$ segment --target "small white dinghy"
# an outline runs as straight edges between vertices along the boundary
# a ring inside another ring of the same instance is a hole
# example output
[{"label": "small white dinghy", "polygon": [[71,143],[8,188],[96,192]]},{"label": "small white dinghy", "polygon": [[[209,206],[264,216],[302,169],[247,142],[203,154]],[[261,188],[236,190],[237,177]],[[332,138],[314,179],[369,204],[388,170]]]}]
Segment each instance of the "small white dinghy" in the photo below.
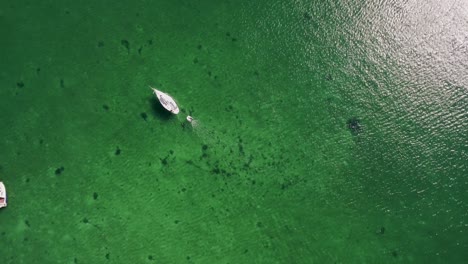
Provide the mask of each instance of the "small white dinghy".
[{"label": "small white dinghy", "polygon": [[6,207],[7,205],[7,200],[6,189],[3,183],[4,182],[0,182],[0,208]]},{"label": "small white dinghy", "polygon": [[173,98],[167,94],[160,91],[154,88],[150,87],[154,92],[156,96],[164,108],[171,112],[171,113],[178,114],[179,112],[179,108]]}]

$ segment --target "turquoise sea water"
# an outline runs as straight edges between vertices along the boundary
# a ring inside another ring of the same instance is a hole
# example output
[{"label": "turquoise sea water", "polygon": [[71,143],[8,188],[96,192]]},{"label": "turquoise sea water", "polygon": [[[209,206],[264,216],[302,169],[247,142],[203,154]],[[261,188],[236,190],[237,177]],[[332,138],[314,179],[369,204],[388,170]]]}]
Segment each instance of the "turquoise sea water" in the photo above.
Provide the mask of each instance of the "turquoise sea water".
[{"label": "turquoise sea water", "polygon": [[[0,210],[0,263],[466,263],[468,259],[468,136],[468,32],[468,2],[464,1],[271,1],[6,1],[0,2],[0,180],[7,185],[9,206]],[[176,116],[167,114],[153,97],[149,84],[169,93],[177,100],[183,112]],[[189,113],[199,122],[193,127],[184,120]]]}]

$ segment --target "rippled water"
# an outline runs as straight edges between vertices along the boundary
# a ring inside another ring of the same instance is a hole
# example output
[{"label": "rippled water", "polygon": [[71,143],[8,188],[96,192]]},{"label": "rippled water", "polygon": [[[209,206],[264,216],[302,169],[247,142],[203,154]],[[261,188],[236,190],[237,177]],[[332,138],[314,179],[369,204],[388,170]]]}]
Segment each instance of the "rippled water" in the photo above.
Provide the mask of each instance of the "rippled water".
[{"label": "rippled water", "polygon": [[[468,6],[464,1],[434,2],[409,1],[401,2],[367,1],[360,4],[350,3],[309,4],[305,2],[285,3],[268,8],[258,7],[264,11],[255,25],[246,23],[264,34],[256,37],[270,40],[272,44],[283,47],[278,53],[285,52],[291,63],[290,74],[293,86],[304,85],[301,89],[289,88],[290,94],[295,94],[299,99],[299,108],[309,112],[302,115],[302,119],[322,122],[313,118],[317,106],[317,94],[309,90],[321,90],[321,108],[325,103],[332,125],[344,127],[347,120],[358,122],[359,129],[354,129],[354,145],[349,146],[337,140],[335,144],[343,144],[349,150],[346,162],[338,196],[352,204],[361,212],[380,218],[381,222],[393,226],[396,237],[402,240],[392,245],[403,251],[418,250],[427,256],[451,256],[455,262],[462,261],[468,242],[462,234],[467,231],[466,185],[468,109],[467,99],[468,89],[465,74],[467,67],[467,36],[466,29]],[[326,80],[317,83],[309,80],[320,75]],[[303,145],[311,141],[303,137]],[[263,49],[264,45],[257,45],[255,49]],[[251,15],[260,11],[254,9]]]},{"label": "rippled water", "polygon": [[[0,120],[0,179],[9,189],[9,207],[0,211],[0,255],[8,263],[379,263],[465,263],[468,258],[467,158],[468,142],[468,1],[379,1],[263,1],[129,2],[16,2],[0,4]],[[183,113],[178,118],[167,114],[158,107],[147,85],[156,86],[176,97]],[[185,120],[187,113],[195,117],[199,125],[192,127]]]}]

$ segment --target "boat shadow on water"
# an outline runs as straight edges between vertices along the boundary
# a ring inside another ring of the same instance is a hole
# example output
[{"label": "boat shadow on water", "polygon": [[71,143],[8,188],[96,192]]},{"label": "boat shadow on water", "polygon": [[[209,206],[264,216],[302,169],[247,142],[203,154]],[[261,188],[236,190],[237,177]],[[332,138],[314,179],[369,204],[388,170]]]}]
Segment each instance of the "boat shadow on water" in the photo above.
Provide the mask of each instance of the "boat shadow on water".
[{"label": "boat shadow on water", "polygon": [[167,121],[172,119],[175,118],[175,115],[170,112],[163,107],[156,97],[153,96],[153,97],[148,100],[149,103],[152,110],[152,113],[155,118],[160,120],[163,121]]}]

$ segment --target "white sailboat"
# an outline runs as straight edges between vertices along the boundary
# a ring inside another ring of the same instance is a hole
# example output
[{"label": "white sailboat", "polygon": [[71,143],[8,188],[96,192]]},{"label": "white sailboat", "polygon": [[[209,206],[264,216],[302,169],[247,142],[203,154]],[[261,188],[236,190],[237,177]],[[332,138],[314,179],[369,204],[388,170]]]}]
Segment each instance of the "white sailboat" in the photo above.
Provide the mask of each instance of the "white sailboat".
[{"label": "white sailboat", "polygon": [[0,208],[8,206],[7,205],[7,200],[6,189],[3,183],[4,182],[0,182]]},{"label": "white sailboat", "polygon": [[179,112],[179,108],[176,103],[174,99],[169,95],[158,90],[154,88],[150,87],[154,92],[156,96],[164,108],[171,112],[171,113],[178,114]]}]

